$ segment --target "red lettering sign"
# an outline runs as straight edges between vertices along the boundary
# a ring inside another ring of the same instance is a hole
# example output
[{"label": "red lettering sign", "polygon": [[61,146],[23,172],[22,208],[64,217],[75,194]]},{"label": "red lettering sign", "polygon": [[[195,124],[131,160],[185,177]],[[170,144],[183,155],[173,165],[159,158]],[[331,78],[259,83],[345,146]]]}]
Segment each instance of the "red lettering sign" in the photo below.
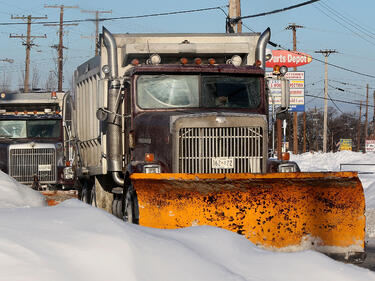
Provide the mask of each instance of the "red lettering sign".
[{"label": "red lettering sign", "polygon": [[272,50],[272,57],[270,60],[266,61],[266,67],[268,67],[272,68],[276,65],[283,66],[287,66],[288,68],[301,66],[309,63],[312,61],[312,57],[309,55],[304,53],[298,52],[293,52],[282,50]]}]

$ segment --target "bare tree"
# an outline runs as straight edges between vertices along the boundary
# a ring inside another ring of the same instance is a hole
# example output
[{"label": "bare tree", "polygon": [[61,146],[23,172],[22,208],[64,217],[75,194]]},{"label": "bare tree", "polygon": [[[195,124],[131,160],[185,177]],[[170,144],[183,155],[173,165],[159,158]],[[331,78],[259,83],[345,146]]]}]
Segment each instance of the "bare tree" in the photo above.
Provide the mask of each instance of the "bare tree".
[{"label": "bare tree", "polygon": [[0,92],[9,92],[11,90],[10,87],[12,79],[11,75],[9,75],[9,73],[4,71],[0,78]]},{"label": "bare tree", "polygon": [[20,70],[19,83],[19,87],[20,91],[24,92],[24,87],[25,75],[25,71],[23,67],[24,66],[20,66]]},{"label": "bare tree", "polygon": [[32,85],[31,84],[32,88],[32,89],[36,89],[38,88],[41,76],[38,68],[34,66],[32,72],[32,83],[31,81]]},{"label": "bare tree", "polygon": [[56,90],[57,86],[56,72],[55,74],[54,71],[51,70],[49,73],[49,74],[46,81],[45,82],[45,87],[44,87],[46,91],[52,91]]}]

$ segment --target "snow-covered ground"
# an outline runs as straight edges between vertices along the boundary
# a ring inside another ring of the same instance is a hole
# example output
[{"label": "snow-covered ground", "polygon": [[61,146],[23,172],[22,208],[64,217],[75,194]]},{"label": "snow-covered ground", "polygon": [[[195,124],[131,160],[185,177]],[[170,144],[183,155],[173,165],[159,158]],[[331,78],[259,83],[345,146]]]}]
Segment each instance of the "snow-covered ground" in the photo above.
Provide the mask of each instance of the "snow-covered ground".
[{"label": "snow-covered ground", "polygon": [[[218,228],[203,226],[174,230],[166,230],[152,229],[126,223],[103,211],[84,204],[74,199],[66,201],[55,207],[46,207],[39,194],[17,183],[4,174],[0,172],[0,238],[0,281],[25,280],[45,281],[56,280],[111,280],[173,281],[180,280],[208,281],[231,280],[259,280],[263,281],[284,280],[308,281],[317,280],[375,280],[375,273],[353,265],[337,262],[320,253],[309,251],[294,253],[277,253],[259,249],[242,236]],[[291,156],[293,160],[297,161],[304,171],[321,170],[339,170],[339,163],[372,161],[368,154],[342,152],[334,154],[308,154]],[[360,177],[366,190],[367,205],[375,206],[370,190],[374,189],[375,175],[367,174]]]}]

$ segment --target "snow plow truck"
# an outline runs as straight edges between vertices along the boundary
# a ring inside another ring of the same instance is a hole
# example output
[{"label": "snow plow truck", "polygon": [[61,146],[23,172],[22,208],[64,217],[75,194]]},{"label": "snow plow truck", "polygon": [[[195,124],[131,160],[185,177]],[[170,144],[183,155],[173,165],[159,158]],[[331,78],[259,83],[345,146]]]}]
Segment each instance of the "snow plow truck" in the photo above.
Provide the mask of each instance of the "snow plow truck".
[{"label": "snow plow truck", "polygon": [[268,154],[268,94],[265,75],[266,46],[270,38],[270,29],[262,33],[232,34],[112,34],[104,27],[100,39],[100,53],[78,67],[75,73],[75,132],[77,151],[74,165],[79,179],[79,196],[84,202],[100,207],[129,222],[151,227],[167,229],[203,225],[217,226],[242,235],[261,248],[277,251],[294,251],[304,249],[313,249],[338,258],[354,261],[364,259],[365,219],[365,205],[363,188],[355,172],[328,172],[310,173],[300,172],[296,163],[285,161],[270,161]]}]

